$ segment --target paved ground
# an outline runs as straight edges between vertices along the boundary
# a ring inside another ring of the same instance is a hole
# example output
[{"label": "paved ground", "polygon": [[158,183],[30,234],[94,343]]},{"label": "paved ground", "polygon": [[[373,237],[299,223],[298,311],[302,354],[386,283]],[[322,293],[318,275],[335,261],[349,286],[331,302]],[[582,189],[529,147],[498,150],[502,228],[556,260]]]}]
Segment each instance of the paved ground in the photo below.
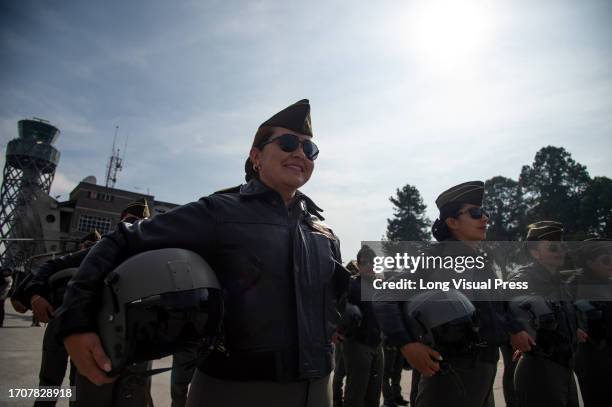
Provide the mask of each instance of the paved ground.
[{"label": "paved ground", "polygon": [[[36,387],[38,380],[38,371],[40,363],[42,339],[45,327],[30,327],[31,319],[31,314],[17,314],[12,308],[9,301],[5,302],[6,315],[4,328],[0,328],[0,392],[0,406],[8,406],[12,407],[32,405],[32,400],[16,399],[7,402],[6,396],[9,388],[29,388]],[[170,406],[169,382],[171,373],[167,372],[154,376],[153,381],[152,395],[156,406]],[[500,362],[496,379],[494,385],[494,390],[496,406],[505,406],[502,390],[501,377],[504,365]],[[404,397],[409,399],[411,372],[404,371],[402,378],[402,385]],[[170,366],[171,362],[170,358],[164,358],[154,363],[154,368]],[[68,406],[67,401],[61,401],[57,406]],[[65,380],[64,387],[69,386]]]}]

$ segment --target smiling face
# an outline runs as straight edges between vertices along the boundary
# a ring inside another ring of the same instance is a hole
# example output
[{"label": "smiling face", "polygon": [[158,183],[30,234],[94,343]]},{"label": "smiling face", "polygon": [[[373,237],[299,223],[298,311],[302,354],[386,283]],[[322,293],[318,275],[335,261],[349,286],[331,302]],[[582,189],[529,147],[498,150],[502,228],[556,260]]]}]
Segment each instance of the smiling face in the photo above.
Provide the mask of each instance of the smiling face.
[{"label": "smiling face", "polygon": [[[306,183],[311,177],[314,167],[314,162],[306,158],[301,146],[292,152],[286,152],[282,150],[277,142],[271,142],[260,149],[256,147],[252,147],[250,153],[250,158],[254,165],[258,170],[260,180],[269,187],[284,195],[288,194],[292,196],[296,190]],[[311,137],[282,127],[272,127],[272,134],[268,140],[271,141],[279,137],[284,134],[293,134],[298,136],[301,141],[311,139]]]},{"label": "smiling face", "polygon": [[472,208],[479,208],[479,206],[471,204],[464,204],[459,212],[459,214],[456,218],[450,217],[445,220],[451,232],[456,239],[462,241],[481,241],[485,239],[486,235],[486,229],[489,217],[483,214],[479,219],[475,219],[470,215],[469,210]]}]

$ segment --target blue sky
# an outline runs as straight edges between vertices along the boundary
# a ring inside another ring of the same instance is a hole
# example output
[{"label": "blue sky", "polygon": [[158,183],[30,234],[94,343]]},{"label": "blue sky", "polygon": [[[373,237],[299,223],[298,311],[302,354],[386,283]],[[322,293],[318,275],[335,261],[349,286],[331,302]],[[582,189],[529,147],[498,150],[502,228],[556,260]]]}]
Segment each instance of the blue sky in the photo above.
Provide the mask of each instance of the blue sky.
[{"label": "blue sky", "polygon": [[129,136],[125,165],[116,186],[123,189],[149,191],[161,200],[183,203],[243,181],[243,165],[256,127],[273,113],[300,99],[310,98],[315,139],[321,150],[313,178],[303,189],[324,209],[327,220],[341,238],[345,260],[354,257],[361,240],[379,240],[393,211],[387,198],[408,182],[421,191],[432,219],[436,214],[434,201],[439,192],[459,182],[502,175],[516,179],[522,165],[530,164],[537,149],[547,145],[563,146],[594,175],[612,176],[612,24],[612,1],[382,1],[378,2],[336,1],[283,2],[279,1],[108,1],[103,3],[55,0],[0,1],[0,139],[3,150],[0,164],[4,165],[4,147],[17,133],[17,120],[37,116],[48,120],[63,131],[57,143],[62,155],[52,193],[64,196],[85,176],[94,175],[102,182],[115,128],[118,124],[120,144]]}]

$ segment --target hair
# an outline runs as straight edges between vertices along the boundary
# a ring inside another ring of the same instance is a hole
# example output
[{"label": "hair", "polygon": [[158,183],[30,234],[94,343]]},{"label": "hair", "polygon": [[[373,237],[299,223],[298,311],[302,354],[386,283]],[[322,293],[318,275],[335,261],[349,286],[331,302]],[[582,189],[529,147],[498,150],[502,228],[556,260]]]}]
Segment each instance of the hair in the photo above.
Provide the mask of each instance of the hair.
[{"label": "hair", "polygon": [[[254,140],[252,146],[259,149],[261,145],[267,141],[273,134],[273,128],[268,126],[264,126],[259,128],[254,136]],[[251,160],[249,155],[245,163],[245,179],[248,183],[253,178],[259,179],[259,173],[253,168],[253,164]]]},{"label": "hair", "polygon": [[453,235],[446,222],[446,219],[450,217],[454,218],[458,218],[458,211],[459,213],[466,203],[458,202],[449,202],[440,209],[440,213],[439,218],[435,220],[432,226],[432,233],[434,237],[437,241],[443,241],[453,237]]},{"label": "hair", "polygon": [[357,254],[357,263],[359,264],[363,264],[363,261],[372,261],[372,263],[375,256],[376,258],[376,254],[372,248],[367,245],[363,245]]}]

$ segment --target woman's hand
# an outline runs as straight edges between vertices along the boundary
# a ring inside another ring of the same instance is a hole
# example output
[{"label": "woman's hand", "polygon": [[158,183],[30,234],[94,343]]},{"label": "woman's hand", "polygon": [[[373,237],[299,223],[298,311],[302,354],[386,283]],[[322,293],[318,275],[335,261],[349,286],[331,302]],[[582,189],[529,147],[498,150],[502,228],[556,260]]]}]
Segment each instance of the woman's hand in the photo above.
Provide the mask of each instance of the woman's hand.
[{"label": "woman's hand", "polygon": [[33,295],[30,301],[33,313],[37,320],[41,322],[48,323],[50,319],[54,317],[54,309],[52,305],[43,297],[38,295]]},{"label": "woman's hand", "polygon": [[336,331],[332,336],[332,343],[337,344],[337,343],[341,343],[343,342],[345,338],[344,335],[339,332]]},{"label": "woman's hand", "polygon": [[589,337],[587,333],[583,330],[579,328],[577,330],[577,338],[580,343],[585,343],[588,341]]},{"label": "woman's hand", "polygon": [[536,345],[535,340],[524,330],[512,335],[511,336],[511,345],[513,349],[518,351],[525,352],[531,351],[532,347]]},{"label": "woman's hand", "polygon": [[442,357],[438,352],[426,345],[420,342],[411,342],[401,347],[400,350],[405,359],[409,362],[411,366],[419,371],[424,376],[428,377],[432,376],[440,370],[440,366],[439,361],[441,361]]},{"label": "woman's hand", "polygon": [[67,336],[64,340],[64,345],[67,351],[78,370],[80,374],[86,377],[94,384],[99,385],[110,383],[114,381],[117,377],[108,377],[105,372],[111,371],[111,364],[110,360],[103,350],[99,337],[96,333],[89,332],[87,333],[75,334]]},{"label": "woman's hand", "polygon": [[20,302],[12,298],[10,300],[12,305],[16,312],[23,314],[24,313],[27,311],[27,308]]}]

